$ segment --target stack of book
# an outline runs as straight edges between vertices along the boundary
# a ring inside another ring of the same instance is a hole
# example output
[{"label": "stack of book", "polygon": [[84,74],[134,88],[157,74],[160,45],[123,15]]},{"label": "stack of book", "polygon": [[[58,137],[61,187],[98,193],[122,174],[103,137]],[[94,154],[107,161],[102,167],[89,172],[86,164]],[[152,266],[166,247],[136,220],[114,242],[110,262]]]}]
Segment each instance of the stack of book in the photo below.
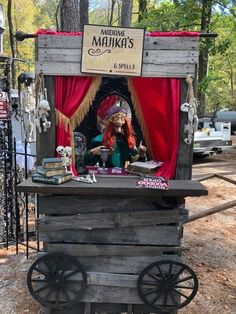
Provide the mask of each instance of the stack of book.
[{"label": "stack of book", "polygon": [[38,183],[52,184],[56,185],[61,184],[68,181],[72,179],[72,175],[71,173],[67,173],[64,166],[63,167],[63,162],[61,158],[45,158],[43,159],[42,160],[42,165],[37,167],[35,172],[31,174],[32,180],[33,182]]},{"label": "stack of book", "polygon": [[145,175],[150,176],[155,175],[156,171],[161,167],[163,163],[162,162],[150,160],[151,161],[141,162],[137,161],[130,164],[129,164],[127,168],[127,172],[140,175]]}]

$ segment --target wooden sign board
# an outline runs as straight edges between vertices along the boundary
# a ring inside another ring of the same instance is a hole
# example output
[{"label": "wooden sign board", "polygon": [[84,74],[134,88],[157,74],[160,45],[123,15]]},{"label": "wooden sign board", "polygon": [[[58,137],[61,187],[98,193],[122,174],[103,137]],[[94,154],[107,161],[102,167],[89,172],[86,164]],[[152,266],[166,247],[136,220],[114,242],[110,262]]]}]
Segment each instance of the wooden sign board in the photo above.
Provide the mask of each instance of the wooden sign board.
[{"label": "wooden sign board", "polygon": [[4,92],[0,92],[0,121],[6,121],[10,119],[9,108],[9,104],[7,94]]},{"label": "wooden sign board", "polygon": [[122,28],[105,26],[91,25],[85,25],[84,28],[82,48],[81,67],[81,73],[105,74],[108,75],[131,76],[141,76],[142,68],[142,61],[144,37],[144,29],[130,28]]}]

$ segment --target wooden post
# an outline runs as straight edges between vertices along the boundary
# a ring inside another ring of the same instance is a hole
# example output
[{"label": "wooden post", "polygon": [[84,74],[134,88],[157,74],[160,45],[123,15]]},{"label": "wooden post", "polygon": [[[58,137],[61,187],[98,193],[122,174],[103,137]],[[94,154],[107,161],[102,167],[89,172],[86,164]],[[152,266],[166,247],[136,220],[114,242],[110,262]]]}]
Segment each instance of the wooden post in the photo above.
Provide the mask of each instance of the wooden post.
[{"label": "wooden post", "polygon": [[[180,111],[179,138],[179,149],[177,159],[176,168],[175,179],[178,180],[191,180],[192,176],[192,159],[193,143],[189,145],[184,142],[185,136],[186,138],[186,133],[184,133],[184,127],[188,122],[188,114],[185,112]],[[186,99],[188,87],[187,83],[185,79],[181,79],[181,104],[186,102]]]}]

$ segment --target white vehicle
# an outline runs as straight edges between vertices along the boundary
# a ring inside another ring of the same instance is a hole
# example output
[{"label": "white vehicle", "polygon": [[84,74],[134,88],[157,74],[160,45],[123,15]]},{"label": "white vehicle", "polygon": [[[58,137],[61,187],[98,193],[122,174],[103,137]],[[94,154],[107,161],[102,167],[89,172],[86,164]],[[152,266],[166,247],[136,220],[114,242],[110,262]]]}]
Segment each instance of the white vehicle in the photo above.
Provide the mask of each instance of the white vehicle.
[{"label": "white vehicle", "polygon": [[205,157],[214,154],[218,154],[225,150],[228,150],[232,148],[231,129],[231,122],[213,122],[211,118],[204,118],[199,120],[199,130],[194,133],[194,139],[193,150],[194,156]]}]

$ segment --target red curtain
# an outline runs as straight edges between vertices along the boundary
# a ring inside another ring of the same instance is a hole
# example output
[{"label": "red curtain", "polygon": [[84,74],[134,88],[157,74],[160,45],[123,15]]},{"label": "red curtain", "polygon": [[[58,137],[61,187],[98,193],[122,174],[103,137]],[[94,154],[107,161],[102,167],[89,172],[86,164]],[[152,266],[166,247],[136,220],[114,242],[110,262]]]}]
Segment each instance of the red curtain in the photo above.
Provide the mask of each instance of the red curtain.
[{"label": "red curtain", "polygon": [[133,101],[135,105],[135,110],[141,125],[144,136],[150,155],[153,160],[163,161],[163,165],[157,173],[159,175],[172,179],[175,173],[176,161],[178,150],[179,128],[180,89],[180,79],[168,78],[131,78],[129,84]]},{"label": "red curtain", "polygon": [[57,76],[55,79],[55,99],[56,121],[57,126],[56,131],[56,145],[69,146],[73,146],[73,130],[77,124],[79,124],[87,113],[97,91],[100,85],[101,80],[100,78],[96,78],[84,76],[85,77],[80,77]]}]

